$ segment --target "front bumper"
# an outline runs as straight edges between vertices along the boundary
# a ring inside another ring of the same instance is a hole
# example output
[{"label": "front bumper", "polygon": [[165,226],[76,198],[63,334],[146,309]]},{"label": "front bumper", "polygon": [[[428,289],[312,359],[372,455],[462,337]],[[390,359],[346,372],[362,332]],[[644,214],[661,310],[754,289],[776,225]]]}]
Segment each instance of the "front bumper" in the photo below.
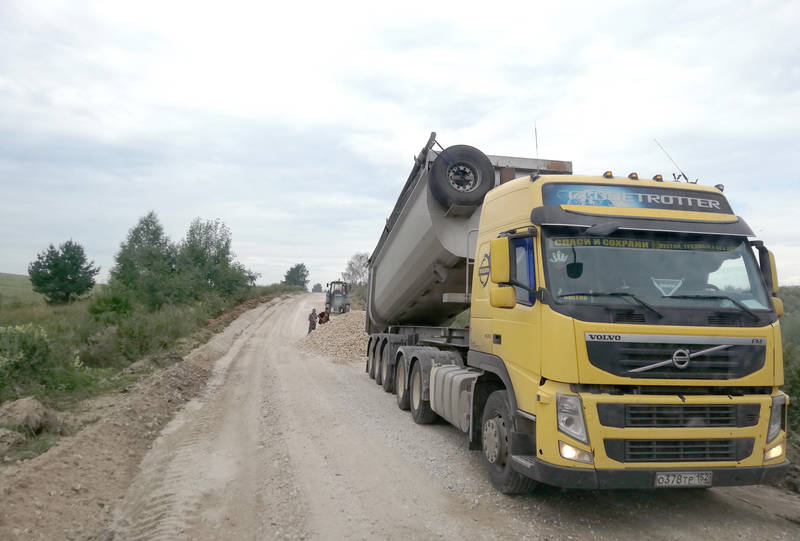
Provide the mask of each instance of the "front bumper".
[{"label": "front bumper", "polygon": [[564,467],[547,463],[534,456],[524,455],[514,455],[512,459],[512,467],[520,474],[546,484],[566,488],[593,489],[637,489],[655,488],[655,473],[677,471],[681,472],[694,471],[712,471],[712,486],[727,486],[767,484],[777,481],[784,477],[789,467],[788,460],[776,465],[754,467],[680,468],[616,469],[583,469]]}]

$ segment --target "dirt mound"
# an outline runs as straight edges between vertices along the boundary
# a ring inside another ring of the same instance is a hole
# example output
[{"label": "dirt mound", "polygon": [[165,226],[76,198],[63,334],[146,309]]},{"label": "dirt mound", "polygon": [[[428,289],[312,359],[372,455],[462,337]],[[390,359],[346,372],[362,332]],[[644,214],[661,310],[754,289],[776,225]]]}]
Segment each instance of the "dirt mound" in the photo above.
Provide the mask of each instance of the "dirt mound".
[{"label": "dirt mound", "polygon": [[38,400],[33,397],[26,397],[2,405],[0,408],[0,426],[11,428],[18,430],[22,430],[30,434],[35,434],[40,432],[53,422],[53,414],[42,405]]},{"label": "dirt mound", "polygon": [[365,358],[368,336],[365,331],[365,321],[366,313],[362,311],[353,311],[340,315],[332,315],[328,323],[320,325],[300,342],[299,346],[301,350],[333,358],[342,361],[359,360]]}]

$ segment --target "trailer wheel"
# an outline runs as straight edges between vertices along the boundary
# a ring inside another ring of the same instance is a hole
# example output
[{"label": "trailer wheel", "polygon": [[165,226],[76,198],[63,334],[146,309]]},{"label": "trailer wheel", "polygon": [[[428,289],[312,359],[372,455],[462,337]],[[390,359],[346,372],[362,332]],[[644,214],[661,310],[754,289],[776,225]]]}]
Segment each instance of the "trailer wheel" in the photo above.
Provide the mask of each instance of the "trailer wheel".
[{"label": "trailer wheel", "polygon": [[410,374],[410,409],[414,422],[418,424],[431,424],[438,418],[437,414],[431,409],[429,401],[422,399],[422,373],[419,360],[413,364]]},{"label": "trailer wheel", "polygon": [[397,405],[402,410],[409,410],[409,393],[406,384],[406,373],[405,362],[403,358],[398,358],[395,368],[395,377],[394,379],[397,398]]},{"label": "trailer wheel", "polygon": [[383,354],[380,348],[380,344],[376,348],[376,353],[374,357],[374,375],[375,383],[381,386],[383,382],[382,377],[383,368],[382,367],[382,358]]},{"label": "trailer wheel", "polygon": [[466,145],[454,145],[442,151],[433,163],[429,176],[429,188],[433,196],[443,207],[448,208],[452,205],[471,206],[477,206],[481,204],[486,193],[494,187],[495,177],[494,167],[486,155],[476,148]]},{"label": "trailer wheel", "polygon": [[368,358],[369,367],[368,372],[371,379],[375,379],[375,364],[376,366],[375,357],[375,350],[377,349],[377,345],[371,345]]},{"label": "trailer wheel", "polygon": [[381,365],[381,378],[383,390],[386,392],[393,392],[394,389],[393,372],[390,372],[389,361],[390,345],[388,342],[384,347],[382,354]]},{"label": "trailer wheel", "polygon": [[536,481],[521,475],[512,468],[509,442],[509,438],[513,423],[509,408],[507,390],[498,390],[490,394],[483,409],[481,437],[482,460],[487,470],[492,485],[503,494],[519,494],[529,492],[536,486]]}]

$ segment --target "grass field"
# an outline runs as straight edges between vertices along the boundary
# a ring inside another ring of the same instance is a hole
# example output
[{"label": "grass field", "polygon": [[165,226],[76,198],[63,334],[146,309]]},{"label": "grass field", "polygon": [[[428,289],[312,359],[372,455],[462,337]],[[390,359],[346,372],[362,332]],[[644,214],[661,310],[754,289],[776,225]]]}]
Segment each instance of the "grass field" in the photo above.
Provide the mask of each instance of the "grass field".
[{"label": "grass field", "polygon": [[42,295],[34,292],[32,288],[28,275],[18,275],[14,274],[0,273],[0,307],[11,306],[44,305],[44,299]]}]

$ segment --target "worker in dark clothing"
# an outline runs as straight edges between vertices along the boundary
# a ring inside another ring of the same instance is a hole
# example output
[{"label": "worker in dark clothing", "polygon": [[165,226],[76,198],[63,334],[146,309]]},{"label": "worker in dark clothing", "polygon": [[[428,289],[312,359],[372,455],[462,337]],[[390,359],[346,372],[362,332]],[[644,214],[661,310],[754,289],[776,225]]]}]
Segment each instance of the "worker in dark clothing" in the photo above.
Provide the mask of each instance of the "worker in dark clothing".
[{"label": "worker in dark clothing", "polygon": [[330,317],[330,315],[329,311],[325,310],[323,310],[323,311],[319,313],[319,324],[323,324],[328,322]]},{"label": "worker in dark clothing", "polygon": [[318,320],[318,316],[316,312],[316,309],[314,308],[308,317],[309,324],[308,333],[309,335],[316,327],[316,325]]}]

